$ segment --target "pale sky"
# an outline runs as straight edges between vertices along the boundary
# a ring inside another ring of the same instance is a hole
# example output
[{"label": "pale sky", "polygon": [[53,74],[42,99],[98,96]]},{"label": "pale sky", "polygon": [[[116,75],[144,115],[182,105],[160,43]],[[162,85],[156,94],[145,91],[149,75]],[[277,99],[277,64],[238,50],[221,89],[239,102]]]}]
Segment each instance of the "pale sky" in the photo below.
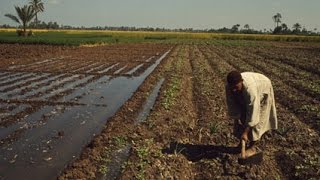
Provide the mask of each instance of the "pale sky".
[{"label": "pale sky", "polygon": [[[249,24],[251,28],[259,30],[274,28],[274,23],[271,17],[279,12],[282,16],[282,22],[286,23],[290,29],[293,24],[298,22],[309,30],[316,28],[320,32],[320,0],[222,0],[42,0],[45,4],[45,11],[39,14],[39,20],[44,21],[55,21],[59,24],[77,26],[125,26],[148,27],[181,28],[208,29],[212,28],[216,29],[224,27],[230,27],[235,24],[240,24],[242,29],[245,24]],[[15,14],[14,5],[20,6],[28,3],[28,0],[0,0],[0,24],[7,24],[16,25],[13,21],[3,15],[9,13]]]}]

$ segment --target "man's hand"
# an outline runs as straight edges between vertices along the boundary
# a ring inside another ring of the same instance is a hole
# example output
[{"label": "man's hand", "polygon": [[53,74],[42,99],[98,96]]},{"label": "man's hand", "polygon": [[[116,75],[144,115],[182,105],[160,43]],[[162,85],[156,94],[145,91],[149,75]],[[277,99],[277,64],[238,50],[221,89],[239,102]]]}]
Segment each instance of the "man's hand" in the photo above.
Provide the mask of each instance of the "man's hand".
[{"label": "man's hand", "polygon": [[241,139],[246,140],[244,141],[248,141],[248,136],[250,129],[250,127],[246,127],[243,133],[242,134]]}]

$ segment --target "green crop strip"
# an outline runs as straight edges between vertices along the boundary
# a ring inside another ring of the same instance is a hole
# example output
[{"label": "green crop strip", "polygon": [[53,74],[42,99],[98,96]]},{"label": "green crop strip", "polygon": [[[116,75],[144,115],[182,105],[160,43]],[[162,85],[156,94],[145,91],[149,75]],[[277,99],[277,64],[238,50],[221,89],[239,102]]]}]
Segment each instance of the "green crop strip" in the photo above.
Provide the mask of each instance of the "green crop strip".
[{"label": "green crop strip", "polygon": [[138,173],[136,175],[135,173],[135,178],[139,180],[144,180],[145,178],[145,169],[147,165],[149,162],[147,158],[150,155],[151,151],[150,147],[153,143],[153,139],[145,139],[142,146],[137,147],[135,148],[137,155],[139,159],[137,165],[138,169]]},{"label": "green crop strip", "polygon": [[103,44],[118,43],[148,42],[184,44],[210,44],[232,46],[262,46],[258,41],[272,41],[307,42],[320,42],[320,36],[307,36],[285,35],[271,35],[251,34],[252,35],[237,34],[204,33],[194,33],[172,32],[148,32],[104,31],[74,30],[31,30],[33,35],[29,37],[18,37],[15,29],[0,29],[0,43],[10,43],[33,44],[63,45],[68,45],[75,46],[92,44],[97,45]]},{"label": "green crop strip", "polygon": [[177,92],[178,94],[181,84],[181,78],[179,75],[179,71],[180,73],[183,63],[183,57],[182,53],[184,52],[182,48],[181,48],[178,55],[178,59],[175,67],[171,67],[175,73],[173,75],[170,80],[170,84],[169,84],[167,89],[164,92],[164,99],[162,103],[163,107],[167,110],[168,110],[175,104],[176,100]]}]

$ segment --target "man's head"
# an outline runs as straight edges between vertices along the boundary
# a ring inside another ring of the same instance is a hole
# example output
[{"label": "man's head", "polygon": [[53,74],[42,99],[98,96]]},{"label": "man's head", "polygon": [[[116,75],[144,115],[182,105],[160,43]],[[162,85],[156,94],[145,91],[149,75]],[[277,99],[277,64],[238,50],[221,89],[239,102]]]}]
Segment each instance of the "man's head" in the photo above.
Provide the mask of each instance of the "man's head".
[{"label": "man's head", "polygon": [[235,70],[234,70],[230,72],[229,72],[227,76],[227,79],[228,85],[233,92],[240,92],[242,90],[243,84],[243,80],[240,72]]}]

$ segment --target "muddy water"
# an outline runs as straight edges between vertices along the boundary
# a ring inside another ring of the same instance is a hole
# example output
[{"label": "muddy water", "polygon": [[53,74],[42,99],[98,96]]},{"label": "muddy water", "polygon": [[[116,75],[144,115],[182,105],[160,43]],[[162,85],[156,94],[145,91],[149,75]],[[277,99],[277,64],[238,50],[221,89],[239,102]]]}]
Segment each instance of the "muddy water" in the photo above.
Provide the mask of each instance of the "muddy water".
[{"label": "muddy water", "polygon": [[145,64],[139,64],[139,65],[135,67],[126,73],[127,75],[131,75],[144,65]]},{"label": "muddy water", "polygon": [[[18,129],[24,129],[23,133],[11,142],[0,144],[0,179],[55,179],[68,163],[78,156],[85,145],[89,143],[93,136],[101,132],[108,118],[114,115],[117,110],[129,99],[145,79],[168,53],[168,51],[152,65],[145,70],[140,76],[136,77],[110,76],[101,76],[96,80],[76,89],[59,100],[59,105],[47,105],[40,108],[35,112],[23,118],[13,125],[5,128],[0,128],[1,139],[5,138],[7,134]],[[78,102],[85,105],[74,106],[68,105],[61,105],[61,102]],[[23,98],[36,92],[29,92],[22,96],[13,98]],[[52,95],[62,91],[53,90]],[[49,96],[44,94],[45,98],[49,98]],[[48,88],[40,89],[43,91]],[[36,97],[35,99],[44,99]],[[27,105],[21,104],[25,107]],[[61,86],[65,88],[69,87]]]},{"label": "muddy water", "polygon": [[[106,165],[108,172],[105,174],[98,174],[97,180],[111,180],[118,179],[118,178],[121,173],[122,167],[129,157],[132,146],[131,144],[127,144],[116,151],[115,150],[111,156],[111,160]],[[144,104],[143,108],[136,119],[135,123],[137,124],[142,122],[146,120],[150,112],[154,105],[159,92],[162,85],[164,81],[164,79],[160,79],[153,89],[149,96]]]},{"label": "muddy water", "polygon": [[164,79],[160,79],[159,81],[154,88],[150,95],[145,103],[145,104],[142,110],[139,114],[137,118],[136,123],[139,123],[145,121],[151,110],[152,109],[157,97],[161,87],[164,81]]}]

